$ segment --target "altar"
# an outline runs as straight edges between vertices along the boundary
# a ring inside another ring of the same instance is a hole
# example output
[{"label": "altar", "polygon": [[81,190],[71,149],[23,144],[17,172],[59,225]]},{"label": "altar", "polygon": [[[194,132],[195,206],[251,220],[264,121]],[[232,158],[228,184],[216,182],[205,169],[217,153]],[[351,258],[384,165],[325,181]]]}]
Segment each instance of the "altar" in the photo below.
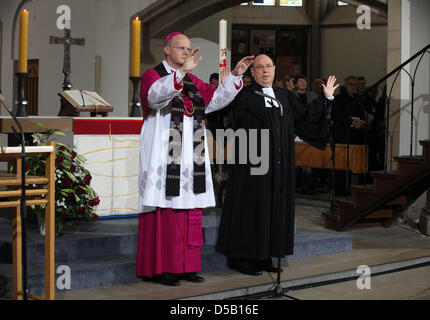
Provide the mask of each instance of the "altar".
[{"label": "altar", "polygon": [[140,152],[139,139],[141,128],[144,121],[140,118],[73,118],[73,142],[76,147],[76,152],[86,158],[85,168],[89,170],[92,177],[91,185],[97,193],[100,199],[100,203],[95,212],[100,218],[130,217],[138,214],[138,169]]},{"label": "altar", "polygon": [[[99,118],[93,117],[89,118],[57,117],[27,117],[19,119],[26,133],[41,132],[45,130],[36,123],[41,123],[44,127],[61,131],[66,133],[66,137],[56,138],[57,141],[74,145],[77,153],[82,155],[87,159],[84,166],[90,172],[92,179],[90,184],[99,196],[100,203],[96,208],[95,212],[101,219],[106,218],[131,217],[138,214],[138,187],[139,137],[143,120],[139,118]],[[12,133],[11,127],[15,123],[10,117],[0,117],[0,133]]]}]

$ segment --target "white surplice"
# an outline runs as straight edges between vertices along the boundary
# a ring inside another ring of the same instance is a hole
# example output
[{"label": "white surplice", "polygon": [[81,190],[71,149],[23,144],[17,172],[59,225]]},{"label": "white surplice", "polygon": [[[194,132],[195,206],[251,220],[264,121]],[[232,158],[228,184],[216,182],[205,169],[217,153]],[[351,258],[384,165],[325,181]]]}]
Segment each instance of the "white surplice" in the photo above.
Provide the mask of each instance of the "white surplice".
[{"label": "white surplice", "polygon": [[[205,132],[205,163],[206,193],[194,194],[193,189],[193,117],[184,116],[183,122],[180,191],[179,196],[171,197],[166,197],[165,191],[166,183],[166,168],[171,112],[171,106],[169,102],[176,96],[180,96],[182,90],[176,90],[174,86],[174,74],[178,83],[182,81],[183,77],[180,72],[170,67],[164,59],[163,64],[169,74],[153,83],[148,93],[148,113],[141,130],[140,141],[141,150],[139,172],[139,212],[149,212],[154,211],[156,207],[179,209],[187,209],[213,207],[215,203],[209,156],[209,151]],[[231,103],[237,94],[243,87],[242,76],[237,77],[230,74],[226,80],[218,86],[206,108],[205,114],[221,109]]]}]

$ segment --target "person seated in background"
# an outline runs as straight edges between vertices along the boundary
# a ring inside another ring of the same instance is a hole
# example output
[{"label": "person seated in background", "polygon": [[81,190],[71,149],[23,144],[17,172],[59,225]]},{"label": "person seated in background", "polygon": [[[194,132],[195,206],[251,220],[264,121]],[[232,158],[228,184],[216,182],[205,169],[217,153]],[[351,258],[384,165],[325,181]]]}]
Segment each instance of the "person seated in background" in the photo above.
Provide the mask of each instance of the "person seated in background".
[{"label": "person seated in background", "polygon": [[283,81],[280,79],[276,79],[273,84],[274,87],[283,88]]},{"label": "person seated in background", "polygon": [[295,76],[291,74],[286,74],[288,75],[285,75],[283,80],[284,86],[284,88],[286,88],[291,91],[295,91],[295,87],[294,82]]},{"label": "person seated in background", "polygon": [[242,79],[243,81],[243,86],[245,87],[250,85],[251,83],[251,76],[247,73],[245,74],[244,74]]},{"label": "person seated in background", "polygon": [[[302,194],[306,194],[311,195],[314,193],[314,172],[313,168],[309,167],[302,167],[296,169],[297,179],[297,187],[300,189]],[[294,80],[295,89],[296,89],[293,93],[300,101],[304,107],[310,103],[314,100],[318,98],[317,94],[308,90],[308,83],[306,77],[302,75],[298,75]]]},{"label": "person seated in background", "polygon": [[[330,188],[328,182],[329,174],[329,170],[325,169],[320,169],[314,168],[313,171],[314,177],[313,175],[314,185],[314,192],[316,188],[317,193],[318,192],[324,192],[322,193],[328,192]],[[314,80],[313,85],[313,92],[318,96],[322,94],[323,92],[323,86],[326,82],[326,80],[318,78]]]},{"label": "person seated in background", "polygon": [[[348,76],[345,80],[345,92],[337,95],[333,106],[332,114],[334,139],[336,144],[365,145],[365,132],[366,124],[363,104],[361,102],[357,92],[358,80],[355,76]],[[335,176],[335,183],[336,193],[340,195],[349,194],[349,185],[346,185],[346,171],[336,171]]]},{"label": "person seated in background", "polygon": [[383,170],[384,166],[385,156],[384,152],[385,148],[385,103],[383,96],[378,100],[379,91],[378,87],[373,87],[366,93],[366,110],[374,117],[372,122],[370,123],[369,130],[368,142],[369,148],[369,171],[376,171]]},{"label": "person seated in background", "polygon": [[366,78],[364,76],[361,76],[357,77],[357,94],[360,96],[364,95],[365,92],[367,88],[366,85]]},{"label": "person seated in background", "polygon": [[322,91],[323,93],[323,89],[322,85],[326,82],[322,79],[315,79],[313,85],[313,92],[317,94],[317,95],[321,95]]},{"label": "person seated in background", "polygon": [[296,77],[295,77],[294,81],[295,91],[296,96],[299,98],[303,105],[306,105],[319,96],[314,92],[308,91],[308,82],[305,76],[301,75],[300,75]]}]

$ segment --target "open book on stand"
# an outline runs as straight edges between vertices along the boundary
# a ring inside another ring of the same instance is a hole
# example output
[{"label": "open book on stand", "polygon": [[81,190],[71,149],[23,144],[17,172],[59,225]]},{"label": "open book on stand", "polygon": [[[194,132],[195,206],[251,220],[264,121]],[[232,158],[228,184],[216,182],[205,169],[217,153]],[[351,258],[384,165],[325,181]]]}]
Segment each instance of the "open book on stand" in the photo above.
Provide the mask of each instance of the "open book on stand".
[{"label": "open book on stand", "polygon": [[113,108],[105,99],[101,97],[98,93],[84,90],[70,90],[59,93],[62,102],[61,105],[60,116],[79,116],[79,112],[90,112],[92,117],[93,116],[100,114],[106,117],[108,112],[112,112]]}]

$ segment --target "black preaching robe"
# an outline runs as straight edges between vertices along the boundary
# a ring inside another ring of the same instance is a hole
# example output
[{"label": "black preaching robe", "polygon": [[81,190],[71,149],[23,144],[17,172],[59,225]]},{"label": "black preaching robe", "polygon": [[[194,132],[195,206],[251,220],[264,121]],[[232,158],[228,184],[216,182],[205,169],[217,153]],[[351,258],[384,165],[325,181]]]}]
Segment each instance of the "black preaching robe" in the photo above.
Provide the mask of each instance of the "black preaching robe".
[{"label": "black preaching robe", "polygon": [[[248,159],[247,164],[239,164],[238,157],[238,139],[236,139],[236,159],[235,164],[229,166],[229,176],[217,242],[216,250],[232,258],[257,259],[267,259],[271,257],[280,257],[293,254],[294,240],[295,180],[295,135],[320,149],[324,149],[328,138],[328,127],[329,123],[327,118],[332,104],[323,95],[306,106],[302,105],[299,99],[288,90],[280,88],[273,88],[276,97],[281,103],[283,107],[283,118],[278,107],[266,107],[264,97],[256,94],[255,90],[262,91],[262,87],[254,82],[249,86],[244,88],[231,104],[232,118],[231,126],[234,130],[245,129],[248,134],[248,154],[249,152],[249,129],[269,129],[270,134],[269,145],[269,168],[267,173],[263,175],[250,175],[250,167],[260,167],[262,164],[252,165]],[[261,157],[261,132],[259,131],[257,149]]]}]

